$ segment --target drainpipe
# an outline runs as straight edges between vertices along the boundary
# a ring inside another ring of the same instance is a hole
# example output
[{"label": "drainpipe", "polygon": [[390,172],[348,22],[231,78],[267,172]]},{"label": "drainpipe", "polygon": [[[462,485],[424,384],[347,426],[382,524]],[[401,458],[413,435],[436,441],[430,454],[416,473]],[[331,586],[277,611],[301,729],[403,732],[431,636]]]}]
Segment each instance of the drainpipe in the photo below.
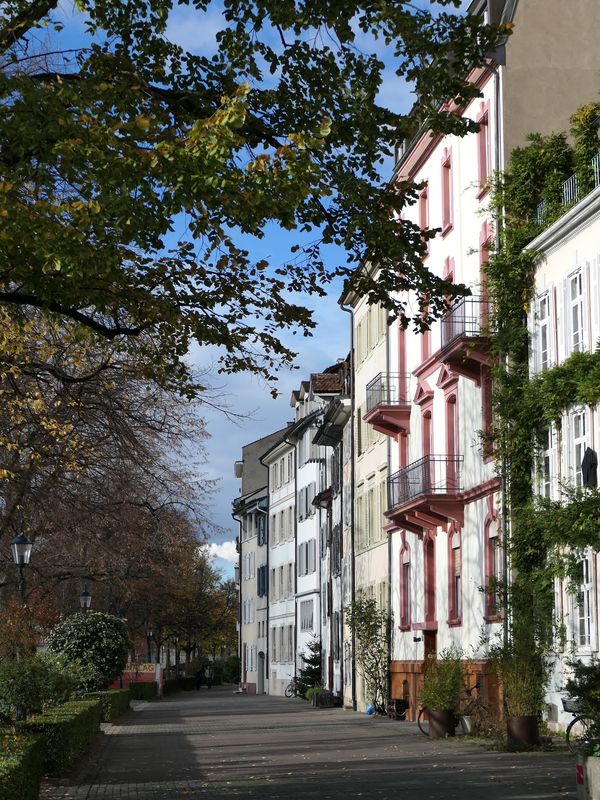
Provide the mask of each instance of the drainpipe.
[{"label": "drainpipe", "polygon": [[[350,509],[350,536],[351,558],[351,603],[355,602],[355,587],[356,583],[355,564],[355,511],[354,507],[355,495],[355,468],[354,455],[355,451],[354,434],[355,408],[354,363],[354,330],[353,323],[354,317],[352,305],[348,307],[340,303],[340,308],[345,312],[350,314],[350,368],[349,372],[350,388],[351,410],[350,422],[351,478]],[[351,644],[352,648],[351,673],[352,689],[352,702],[353,710],[357,711],[356,678],[356,669],[355,652],[356,638],[354,632],[352,632]],[[342,618],[342,631],[345,622]]]},{"label": "drainpipe", "polygon": [[297,496],[297,452],[296,445],[284,434],[282,440],[293,448],[294,464],[294,563],[294,656],[294,678],[297,678],[297,658],[298,636],[298,618],[297,601],[296,597],[298,589],[297,566]]},{"label": "drainpipe", "polygon": [[[388,581],[387,594],[388,609],[387,636],[388,662],[388,697],[383,700],[386,700],[391,697],[391,679],[392,641],[392,584],[391,580],[392,576],[392,534],[387,532]],[[390,325],[386,326],[386,371],[389,381],[390,369]],[[389,477],[391,468],[392,442],[392,438],[387,436],[387,469],[386,484]]]},{"label": "drainpipe", "polygon": [[242,655],[243,651],[242,642],[242,561],[242,525],[241,520],[233,511],[232,517],[238,524],[239,535],[238,539],[239,543],[238,564],[238,576],[239,580],[238,597],[238,624],[239,628],[238,647],[238,653],[240,668],[240,676],[238,689],[241,693],[242,689]]}]

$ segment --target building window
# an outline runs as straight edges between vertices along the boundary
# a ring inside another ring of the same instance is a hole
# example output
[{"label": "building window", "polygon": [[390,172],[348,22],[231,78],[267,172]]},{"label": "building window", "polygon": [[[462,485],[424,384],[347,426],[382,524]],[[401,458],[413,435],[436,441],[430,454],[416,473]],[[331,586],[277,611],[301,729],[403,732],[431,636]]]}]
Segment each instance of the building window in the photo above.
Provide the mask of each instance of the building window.
[{"label": "building window", "polygon": [[579,575],[579,584],[573,598],[573,634],[575,648],[591,648],[592,642],[594,601],[593,586],[593,551],[588,551],[578,565]]},{"label": "building window", "polygon": [[298,575],[303,576],[316,571],[316,539],[312,539],[307,542],[301,543],[298,547]]},{"label": "building window", "polygon": [[501,592],[504,575],[504,553],[502,544],[500,519],[496,517],[487,519],[484,530],[485,540],[485,553],[486,587],[485,603],[486,619],[491,620],[497,619],[501,612]]},{"label": "building window", "polygon": [[300,602],[300,627],[301,631],[313,631],[313,599]]},{"label": "building window", "polygon": [[405,544],[400,554],[400,625],[401,629],[406,630],[410,629],[411,623],[411,576],[410,553],[408,548]]},{"label": "building window", "polygon": [[479,190],[478,197],[482,197],[487,191],[489,187],[488,182],[492,170],[491,157],[491,138],[489,114],[489,103],[482,103],[479,115],[476,120],[480,126],[477,134],[478,176]]},{"label": "building window", "polygon": [[541,464],[540,487],[540,494],[544,497],[551,499],[553,497],[554,463],[554,429],[550,426],[542,432],[541,447]]},{"label": "building window", "polygon": [[570,413],[570,428],[571,434],[570,438],[571,464],[571,473],[572,481],[575,486],[583,486],[582,463],[587,444],[587,414],[585,410],[579,410]]},{"label": "building window", "polygon": [[549,368],[551,361],[551,350],[550,323],[551,319],[550,310],[550,296],[547,294],[538,299],[537,314],[537,344],[538,362],[535,367],[541,371],[545,371]]},{"label": "building window", "polygon": [[580,271],[568,279],[568,295],[569,309],[570,331],[570,342],[571,348],[570,352],[578,352],[584,350],[584,326],[583,303],[583,283],[582,272]]},{"label": "building window", "polygon": [[452,529],[449,538],[449,557],[448,561],[449,567],[449,622],[456,624],[460,623],[462,615],[462,565],[461,542],[461,531]]},{"label": "building window", "polygon": [[[429,226],[429,216],[428,193],[427,186],[421,190],[418,196],[418,221],[420,229],[424,232],[428,230]],[[429,241],[427,239],[425,256],[429,255]]]},{"label": "building window", "polygon": [[441,174],[442,200],[442,236],[451,230],[453,223],[452,183],[452,159],[451,152],[445,148],[442,161]]},{"label": "building window", "polygon": [[425,584],[424,588],[425,592],[424,602],[425,610],[425,622],[433,622],[436,618],[436,593],[435,570],[435,541],[432,535],[426,535],[424,542],[424,553],[423,551],[425,569],[424,574]]}]

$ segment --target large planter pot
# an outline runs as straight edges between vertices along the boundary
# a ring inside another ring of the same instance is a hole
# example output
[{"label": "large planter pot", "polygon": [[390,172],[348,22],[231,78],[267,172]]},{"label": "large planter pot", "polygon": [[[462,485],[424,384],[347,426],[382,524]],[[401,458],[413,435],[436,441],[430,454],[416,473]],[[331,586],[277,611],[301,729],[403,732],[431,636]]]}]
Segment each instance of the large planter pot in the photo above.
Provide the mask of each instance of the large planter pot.
[{"label": "large planter pot", "polygon": [[508,744],[513,747],[526,748],[534,746],[539,743],[539,736],[538,719],[536,715],[529,715],[527,716],[507,716],[507,723]]},{"label": "large planter pot", "polygon": [[577,788],[577,796],[578,800],[600,800],[600,757],[584,756],[580,754],[577,760],[576,774]]},{"label": "large planter pot", "polygon": [[456,715],[454,710],[433,710],[429,709],[429,737],[433,739],[443,738],[455,735],[456,721]]}]

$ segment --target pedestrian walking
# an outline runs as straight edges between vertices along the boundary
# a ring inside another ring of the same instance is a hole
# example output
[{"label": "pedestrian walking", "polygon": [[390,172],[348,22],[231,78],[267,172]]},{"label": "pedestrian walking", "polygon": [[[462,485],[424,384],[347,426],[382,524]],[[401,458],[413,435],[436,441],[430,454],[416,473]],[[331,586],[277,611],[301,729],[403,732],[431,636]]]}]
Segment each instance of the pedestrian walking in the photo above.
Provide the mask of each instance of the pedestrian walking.
[{"label": "pedestrian walking", "polygon": [[206,665],[204,672],[204,676],[208,689],[212,689],[213,673],[213,667],[210,663]]}]

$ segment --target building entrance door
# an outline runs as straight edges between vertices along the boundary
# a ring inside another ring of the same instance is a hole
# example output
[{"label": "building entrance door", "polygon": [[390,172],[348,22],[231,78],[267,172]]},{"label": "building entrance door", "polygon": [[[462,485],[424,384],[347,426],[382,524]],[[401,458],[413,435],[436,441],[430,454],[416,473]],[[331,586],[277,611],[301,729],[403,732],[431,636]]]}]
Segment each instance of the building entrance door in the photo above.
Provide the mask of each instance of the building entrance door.
[{"label": "building entrance door", "polygon": [[259,651],[258,655],[257,686],[257,694],[261,694],[261,695],[265,693],[265,655],[263,651]]}]

